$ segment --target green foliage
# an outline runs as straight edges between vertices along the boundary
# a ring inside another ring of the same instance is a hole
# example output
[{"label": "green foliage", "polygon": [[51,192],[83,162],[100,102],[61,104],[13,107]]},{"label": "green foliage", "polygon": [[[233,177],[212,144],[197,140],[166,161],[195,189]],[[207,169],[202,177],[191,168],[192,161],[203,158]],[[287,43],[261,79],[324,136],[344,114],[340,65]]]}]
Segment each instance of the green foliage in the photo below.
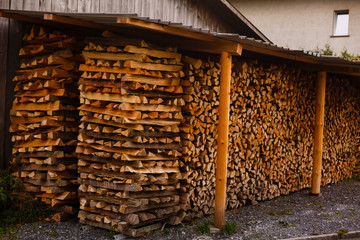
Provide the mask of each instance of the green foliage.
[{"label": "green foliage", "polygon": [[360,182],[360,174],[356,174],[358,175],[353,175],[352,178],[348,178],[341,181],[342,182]]},{"label": "green foliage", "polygon": [[317,46],[315,50],[313,50],[313,52],[318,53],[320,53],[322,55],[334,56],[334,53],[329,44],[325,44],[324,46],[325,47],[321,49]]},{"label": "green foliage", "polygon": [[356,57],[354,55],[346,51],[348,50],[344,49],[345,50],[341,52],[341,56],[344,58],[350,60],[352,60]]},{"label": "green foliage", "polygon": [[259,235],[255,235],[252,237],[256,238],[260,238],[260,236]]},{"label": "green foliage", "polygon": [[57,237],[58,235],[58,233],[52,229],[51,231],[50,229],[49,236],[52,237]]},{"label": "green foliage", "polygon": [[13,192],[20,189],[21,183],[15,180],[8,172],[4,170],[0,170],[0,212],[10,207],[13,202],[17,197],[17,196],[18,195]]},{"label": "green foliage", "polygon": [[210,232],[210,226],[214,225],[213,224],[213,222],[211,221],[207,221],[205,222],[197,225],[197,227],[196,225],[194,229],[199,232],[203,234],[209,234]]},{"label": "green foliage", "polygon": [[107,235],[109,238],[113,238],[117,233],[113,227],[111,227],[108,232]]},{"label": "green foliage", "polygon": [[170,230],[167,228],[164,229],[160,231],[160,232],[165,235],[166,235],[170,234]]},{"label": "green foliage", "polygon": [[237,231],[238,227],[238,225],[234,222],[226,222],[223,230],[224,232],[230,235]]},{"label": "green foliage", "polygon": [[266,212],[267,214],[271,216],[280,215],[291,215],[294,213],[290,210],[285,210],[274,212],[276,211],[270,210]]},{"label": "green foliage", "polygon": [[358,213],[354,210],[356,209],[351,208],[349,209],[351,214],[351,215],[355,216],[353,215],[358,215]]},{"label": "green foliage", "polygon": [[349,230],[347,229],[339,229],[341,230],[337,231],[337,233],[340,238],[344,236],[345,234],[349,232]]},{"label": "green foliage", "polygon": [[14,231],[16,224],[33,222],[44,219],[51,216],[53,213],[46,205],[25,194],[22,187],[20,182],[16,180],[6,171],[0,171],[0,236],[7,234]]},{"label": "green foliage", "polygon": [[276,222],[281,225],[283,227],[288,227],[289,225],[289,223],[285,221],[279,220]]}]

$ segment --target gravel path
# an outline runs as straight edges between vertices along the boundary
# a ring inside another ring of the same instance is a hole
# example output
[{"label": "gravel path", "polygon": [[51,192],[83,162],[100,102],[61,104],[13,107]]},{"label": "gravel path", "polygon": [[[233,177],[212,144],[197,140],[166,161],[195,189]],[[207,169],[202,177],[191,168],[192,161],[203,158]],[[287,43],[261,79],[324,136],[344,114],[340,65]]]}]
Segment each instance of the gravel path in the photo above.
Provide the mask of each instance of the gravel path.
[{"label": "gravel path", "polygon": [[[268,201],[266,201],[254,206],[247,206],[237,210],[229,211],[225,214],[227,222],[235,222],[238,226],[238,230],[230,236],[223,234],[213,234],[203,235],[194,230],[196,226],[206,221],[212,220],[211,217],[201,219],[195,221],[190,224],[185,223],[179,226],[173,227],[165,227],[165,230],[156,232],[141,239],[160,240],[164,240],[191,239],[195,240],[210,239],[280,239],[294,237],[308,236],[336,232],[342,229],[346,229],[350,231],[360,231],[360,182],[347,182],[327,186],[322,188],[322,196],[310,196],[308,189]],[[17,232],[7,236],[0,237],[0,239],[35,239],[39,240],[46,239],[100,239],[110,239],[109,235],[109,231],[81,225],[75,221],[74,222],[58,223],[54,223],[40,222],[32,224],[27,224],[20,227]]]}]

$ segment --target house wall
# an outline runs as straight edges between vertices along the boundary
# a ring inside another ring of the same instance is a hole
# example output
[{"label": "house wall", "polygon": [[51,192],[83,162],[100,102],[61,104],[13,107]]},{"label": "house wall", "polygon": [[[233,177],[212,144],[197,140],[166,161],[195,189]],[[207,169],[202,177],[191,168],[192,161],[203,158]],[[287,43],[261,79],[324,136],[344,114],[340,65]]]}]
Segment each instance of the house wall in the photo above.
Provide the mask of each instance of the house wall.
[{"label": "house wall", "polygon": [[[340,1],[334,0],[290,0],[259,0],[255,1],[251,0],[230,0],[231,3],[239,10],[261,31],[272,41],[278,45],[295,49],[314,50],[318,47],[323,49],[325,44],[329,44],[334,51],[339,55],[345,48],[349,52],[355,54],[360,54],[360,42],[358,41],[360,34],[358,30],[360,26],[360,2],[356,0],[344,0]],[[349,9],[349,37],[331,37],[333,33],[334,17],[334,10],[346,10]]]}]

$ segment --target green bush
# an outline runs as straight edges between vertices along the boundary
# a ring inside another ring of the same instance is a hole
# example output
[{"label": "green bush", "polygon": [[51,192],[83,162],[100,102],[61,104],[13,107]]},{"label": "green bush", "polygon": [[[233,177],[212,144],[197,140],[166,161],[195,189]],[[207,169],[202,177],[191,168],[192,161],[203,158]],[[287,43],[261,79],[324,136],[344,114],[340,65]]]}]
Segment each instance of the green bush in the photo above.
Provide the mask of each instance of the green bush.
[{"label": "green bush", "polygon": [[14,226],[17,224],[33,222],[44,219],[51,216],[54,213],[43,203],[38,201],[31,196],[26,194],[22,186],[21,182],[17,180],[6,171],[1,170],[0,173],[0,236],[8,233],[14,230]]},{"label": "green bush", "polygon": [[210,232],[210,226],[214,224],[213,223],[212,221],[207,221],[205,222],[200,224],[196,226],[195,225],[195,230],[203,234],[209,234]]},{"label": "green bush", "polygon": [[223,230],[224,232],[230,235],[237,231],[238,227],[238,225],[234,222],[226,222]]}]

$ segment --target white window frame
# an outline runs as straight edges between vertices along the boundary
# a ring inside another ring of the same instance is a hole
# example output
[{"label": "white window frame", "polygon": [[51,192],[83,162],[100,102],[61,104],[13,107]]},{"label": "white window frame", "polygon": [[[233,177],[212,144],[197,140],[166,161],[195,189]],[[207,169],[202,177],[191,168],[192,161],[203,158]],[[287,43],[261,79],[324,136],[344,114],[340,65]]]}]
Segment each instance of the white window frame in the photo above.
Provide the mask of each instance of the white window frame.
[{"label": "white window frame", "polygon": [[[345,37],[349,36],[349,25],[350,19],[349,10],[335,10],[334,13],[334,18],[333,35],[331,36],[338,37]],[[346,15],[348,16],[347,23],[347,31],[342,33],[338,33],[337,29],[338,25],[338,17],[341,15]]]}]

